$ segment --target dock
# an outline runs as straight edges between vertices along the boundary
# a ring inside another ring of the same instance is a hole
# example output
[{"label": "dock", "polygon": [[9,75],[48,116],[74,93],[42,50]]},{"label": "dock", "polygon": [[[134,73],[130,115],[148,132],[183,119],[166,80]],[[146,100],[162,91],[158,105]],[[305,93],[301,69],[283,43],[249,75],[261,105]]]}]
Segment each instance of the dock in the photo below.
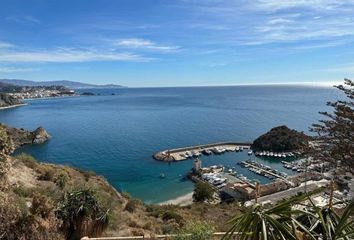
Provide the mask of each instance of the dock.
[{"label": "dock", "polygon": [[225,152],[236,151],[249,150],[251,146],[251,143],[239,142],[220,142],[216,143],[192,146],[180,148],[170,149],[158,152],[152,155],[154,159],[160,161],[180,161],[188,159],[188,158],[197,157],[204,153],[208,155],[213,154],[221,154]]},{"label": "dock", "polygon": [[245,161],[244,164],[245,167],[248,168],[252,168],[257,170],[261,173],[265,173],[274,177],[282,180],[287,181],[286,177],[283,176],[279,174],[275,173],[274,172],[258,166],[249,162]]}]

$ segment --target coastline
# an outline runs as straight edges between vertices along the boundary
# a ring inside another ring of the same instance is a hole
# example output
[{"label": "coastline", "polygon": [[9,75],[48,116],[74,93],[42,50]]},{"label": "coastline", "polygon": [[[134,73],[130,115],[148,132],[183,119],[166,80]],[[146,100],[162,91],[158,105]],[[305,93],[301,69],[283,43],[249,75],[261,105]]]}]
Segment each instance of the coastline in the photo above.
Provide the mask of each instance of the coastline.
[{"label": "coastline", "polygon": [[193,202],[193,192],[190,192],[190,193],[177,197],[173,199],[168,200],[157,204],[158,205],[172,205],[187,206],[192,204]]},{"label": "coastline", "polygon": [[24,104],[17,104],[8,106],[0,107],[0,110],[8,109],[22,106],[29,105],[26,103],[22,103]]},{"label": "coastline", "polygon": [[72,96],[60,96],[48,97],[32,98],[28,98],[22,99],[20,100],[29,101],[41,100],[56,99],[66,98],[73,97],[78,97],[82,95],[74,95]]}]

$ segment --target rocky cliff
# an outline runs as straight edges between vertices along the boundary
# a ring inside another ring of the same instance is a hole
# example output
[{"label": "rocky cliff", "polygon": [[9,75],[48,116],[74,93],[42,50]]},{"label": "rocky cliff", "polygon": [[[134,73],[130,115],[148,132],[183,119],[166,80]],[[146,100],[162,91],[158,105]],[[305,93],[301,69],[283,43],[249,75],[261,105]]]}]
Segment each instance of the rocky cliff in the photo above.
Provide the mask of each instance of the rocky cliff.
[{"label": "rocky cliff", "polygon": [[0,107],[8,107],[14,105],[22,104],[22,102],[15,98],[5,93],[0,93]]}]

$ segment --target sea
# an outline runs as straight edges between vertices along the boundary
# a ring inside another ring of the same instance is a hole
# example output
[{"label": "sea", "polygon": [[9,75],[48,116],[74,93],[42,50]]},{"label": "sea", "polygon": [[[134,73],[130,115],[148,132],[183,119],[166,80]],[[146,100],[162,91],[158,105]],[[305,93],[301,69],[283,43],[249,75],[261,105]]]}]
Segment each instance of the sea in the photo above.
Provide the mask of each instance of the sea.
[{"label": "sea", "polygon": [[[193,184],[183,177],[192,168],[193,160],[170,163],[156,161],[152,157],[154,152],[167,149],[225,141],[250,142],[275,126],[286,125],[291,128],[309,133],[309,127],[323,117],[317,112],[330,110],[326,105],[326,101],[333,101],[340,97],[339,91],[332,87],[322,87],[294,85],[265,85],[259,86],[188,87],[159,88],[82,89],[81,92],[89,91],[94,92],[96,96],[81,96],[61,98],[27,100],[28,105],[0,111],[0,122],[11,126],[33,130],[40,126],[44,127],[52,137],[49,141],[41,145],[28,145],[17,150],[15,154],[23,152],[30,154],[40,161],[67,165],[86,170],[93,171],[103,176],[118,190],[129,194],[147,203],[159,203],[188,193],[193,190]],[[249,159],[246,151],[238,153],[226,153],[222,155],[201,156],[203,166],[222,164],[227,167],[235,167],[237,171],[250,179],[256,179],[266,184],[269,180],[240,167],[237,162]],[[257,159],[253,156],[257,160],[284,172],[291,171],[285,169],[277,159]],[[162,172],[166,178],[159,178]]]}]

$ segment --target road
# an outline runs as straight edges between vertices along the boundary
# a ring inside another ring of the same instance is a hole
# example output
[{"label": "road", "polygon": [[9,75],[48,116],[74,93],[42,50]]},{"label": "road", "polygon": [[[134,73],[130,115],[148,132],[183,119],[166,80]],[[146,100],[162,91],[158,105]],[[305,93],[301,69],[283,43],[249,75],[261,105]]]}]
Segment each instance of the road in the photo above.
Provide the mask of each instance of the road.
[{"label": "road", "polygon": [[[288,189],[283,191],[268,195],[259,198],[258,201],[260,203],[264,203],[268,202],[272,204],[276,203],[280,200],[293,196],[300,192],[304,192],[304,187],[305,183],[302,183],[300,186],[293,188]],[[316,181],[308,181],[307,184],[307,191],[309,192],[317,189],[318,188],[325,186],[330,183],[328,182],[330,181],[322,179],[324,180]],[[245,203],[247,205],[251,205],[254,203],[254,199]]]}]

